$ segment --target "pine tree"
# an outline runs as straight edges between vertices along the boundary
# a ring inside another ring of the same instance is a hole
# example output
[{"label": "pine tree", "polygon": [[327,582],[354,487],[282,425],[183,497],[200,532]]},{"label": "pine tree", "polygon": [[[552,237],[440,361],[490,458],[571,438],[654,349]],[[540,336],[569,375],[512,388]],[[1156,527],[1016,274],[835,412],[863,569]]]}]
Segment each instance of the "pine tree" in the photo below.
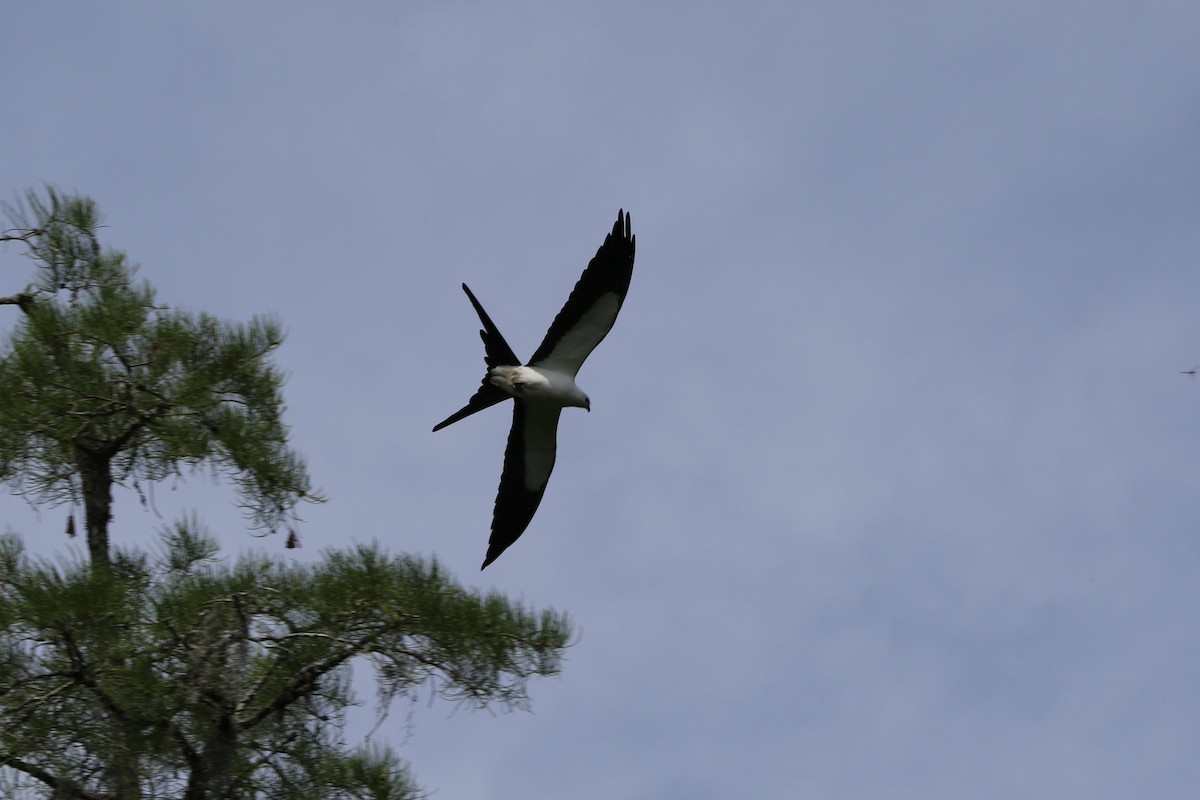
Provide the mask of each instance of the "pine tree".
[{"label": "pine tree", "polygon": [[299,500],[320,500],[282,425],[281,377],[268,358],[281,341],[278,325],[265,319],[239,326],[160,306],[148,284],[134,282],[124,255],[98,246],[96,206],[89,200],[47,190],[45,200],[31,192],[0,239],[25,243],[38,268],[35,283],[0,302],[18,307],[22,317],[0,355],[0,480],[37,503],[83,502],[90,560],[54,564],[28,557],[17,534],[0,535],[0,796],[82,800],[412,798],[418,793],[406,766],[386,746],[349,747],[341,740],[346,711],[355,701],[348,676],[352,661],[372,667],[383,714],[393,700],[430,684],[445,698],[478,706],[524,707],[529,677],[556,674],[571,631],[565,614],[528,609],[503,597],[464,590],[435,561],[385,555],[377,545],[330,552],[314,565],[291,565],[256,554],[222,561],[216,543],[193,517],[165,530],[157,558],[131,547],[109,547],[112,485],[160,480],[185,467],[208,463],[234,477],[253,523],[270,528],[286,520]]},{"label": "pine tree", "polygon": [[259,317],[244,326],[159,305],[149,284],[134,281],[134,270],[121,252],[101,247],[96,237],[100,217],[92,200],[47,189],[45,199],[30,191],[21,207],[6,207],[14,226],[3,238],[24,241],[36,266],[35,281],[19,294],[0,298],[0,304],[15,304],[24,314],[0,355],[0,480],[37,504],[82,503],[89,551],[94,566],[107,566],[113,483],[155,482],[187,468],[207,464],[229,475],[241,489],[242,502],[256,525],[272,528],[283,522],[299,500],[318,501],[301,458],[288,448],[282,414],[281,374],[268,357],[283,341],[276,321]]},{"label": "pine tree", "polygon": [[352,660],[373,668],[382,706],[433,681],[442,697],[479,706],[525,707],[528,677],[556,673],[571,630],[564,614],[526,609],[501,597],[463,590],[434,561],[386,556],[374,545],[329,554],[316,566],[288,565],[259,556],[244,556],[231,566],[218,562],[216,543],[190,520],[167,532],[159,558],[119,550],[110,570],[97,571],[77,563],[61,568],[25,556],[15,535],[0,536],[0,762],[20,774],[1,796],[14,796],[17,788],[39,786],[43,797],[101,800],[233,798],[394,799],[418,796],[407,767],[388,749],[340,745],[341,722],[354,700],[348,675]]}]

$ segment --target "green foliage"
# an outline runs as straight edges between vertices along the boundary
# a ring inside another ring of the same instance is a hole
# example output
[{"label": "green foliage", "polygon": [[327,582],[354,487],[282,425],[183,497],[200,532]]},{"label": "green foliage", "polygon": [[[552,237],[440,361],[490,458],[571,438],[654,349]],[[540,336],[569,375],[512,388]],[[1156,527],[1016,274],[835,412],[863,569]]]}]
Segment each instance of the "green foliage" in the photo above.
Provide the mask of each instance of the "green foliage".
[{"label": "green foliage", "polygon": [[101,248],[96,238],[98,214],[92,201],[47,190],[47,200],[30,191],[22,208],[6,208],[18,233],[7,237],[25,242],[36,267],[35,282],[24,292],[6,299],[24,312],[8,341],[0,347],[0,480],[37,503],[84,502],[94,560],[106,561],[110,483],[155,481],[206,464],[228,475],[240,489],[241,501],[255,525],[272,529],[285,520],[299,499],[318,501],[302,459],[288,447],[281,391],[283,376],[268,357],[284,340],[277,321],[256,317],[247,324],[223,322],[207,314],[186,312],[159,305],[149,284],[134,281],[134,271],[122,253]]},{"label": "green foliage", "polygon": [[564,614],[527,609],[497,594],[483,595],[460,588],[435,561],[387,556],[373,545],[331,552],[315,565],[291,565],[257,555],[222,562],[216,542],[191,519],[165,531],[157,558],[135,550],[109,552],[112,483],[156,481],[190,468],[210,467],[233,478],[254,524],[271,528],[286,520],[300,500],[318,501],[302,460],[288,447],[281,393],[282,376],[269,359],[283,339],[278,323],[261,317],[239,325],[162,306],[122,254],[98,245],[99,214],[90,200],[48,190],[7,211],[16,227],[0,232],[0,242],[22,242],[36,266],[35,280],[22,291],[0,299],[21,312],[10,337],[0,345],[0,480],[37,503],[83,502],[91,563],[30,560],[15,535],[0,535],[0,796],[85,800],[153,800],[157,798],[244,800],[396,800],[417,796],[406,766],[387,748],[348,748],[341,737],[346,710],[357,702],[351,691],[351,664],[372,669],[382,715],[394,700],[426,684],[444,698],[477,706],[523,707],[529,677],[556,674],[571,631]]},{"label": "green foliage", "polygon": [[355,702],[348,679],[351,662],[371,666],[384,704],[424,684],[436,685],[440,696],[476,705],[524,706],[529,676],[557,674],[570,631],[566,616],[550,610],[535,612],[495,595],[464,590],[434,561],[384,555],[375,545],[331,552],[316,565],[289,565],[259,556],[244,556],[231,565],[217,561],[217,543],[188,522],[166,532],[158,558],[132,552],[119,554],[109,571],[72,563],[57,566],[25,557],[15,536],[0,537],[0,755],[1,761],[49,788],[48,778],[67,780],[92,796],[276,798],[411,798],[417,793],[405,766],[387,749],[347,749],[338,734],[344,711]]}]

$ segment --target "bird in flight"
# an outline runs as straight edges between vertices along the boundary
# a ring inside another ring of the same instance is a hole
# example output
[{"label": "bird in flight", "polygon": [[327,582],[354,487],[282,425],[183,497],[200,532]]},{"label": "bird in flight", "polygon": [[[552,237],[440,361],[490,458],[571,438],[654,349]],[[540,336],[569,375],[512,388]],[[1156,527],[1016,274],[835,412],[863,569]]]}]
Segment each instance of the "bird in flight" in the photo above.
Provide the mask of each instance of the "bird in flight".
[{"label": "bird in flight", "polygon": [[575,377],[586,358],[611,330],[629,288],[635,256],[635,237],[631,234],[630,215],[621,211],[612,229],[588,265],[529,362],[522,365],[466,283],[461,285],[481,320],[487,370],[481,385],[465,406],[432,428],[434,432],[509,398],[514,399],[512,424],[508,438],[500,482],[494,507],[489,545],[481,570],[497,559],[527,528],[541,500],[555,462],[557,425],[563,407],[580,407],[590,411],[590,398],[575,384]]}]

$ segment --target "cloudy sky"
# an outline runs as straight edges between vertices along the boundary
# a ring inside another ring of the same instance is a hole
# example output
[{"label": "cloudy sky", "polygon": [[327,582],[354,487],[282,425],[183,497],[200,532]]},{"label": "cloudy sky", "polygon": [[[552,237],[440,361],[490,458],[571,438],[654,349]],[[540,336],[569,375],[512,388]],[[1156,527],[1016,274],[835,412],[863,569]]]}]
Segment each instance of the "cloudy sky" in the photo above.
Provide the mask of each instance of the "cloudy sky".
[{"label": "cloudy sky", "polygon": [[[95,197],[107,218],[106,242],[127,252],[167,303],[237,319],[270,312],[285,322],[288,423],[329,503],[305,509],[300,552],[246,533],[229,488],[197,476],[155,492],[166,521],[194,508],[228,547],[314,560],[324,548],[377,539],[391,550],[436,555],[467,584],[571,612],[580,633],[560,676],[532,684],[533,714],[474,713],[438,701],[398,707],[381,731],[440,798],[1075,798],[1182,797],[1200,783],[1200,382],[1179,373],[1200,362],[1200,13],[1191,2],[643,3],[11,3],[0,36],[0,196],[48,183]],[[632,288],[616,328],[579,375],[594,410],[563,413],[557,471],[529,532],[486,572],[479,573],[510,415],[498,408],[433,435],[429,431],[474,391],[483,369],[477,321],[458,284],[468,281],[519,355],[530,354],[621,207],[631,211],[639,248]],[[24,534],[38,553],[66,552],[62,509],[35,511],[4,494],[0,523]],[[163,522],[126,491],[118,501],[115,540],[144,545]],[[0,295],[24,286],[28,265],[11,246],[0,252]]]}]

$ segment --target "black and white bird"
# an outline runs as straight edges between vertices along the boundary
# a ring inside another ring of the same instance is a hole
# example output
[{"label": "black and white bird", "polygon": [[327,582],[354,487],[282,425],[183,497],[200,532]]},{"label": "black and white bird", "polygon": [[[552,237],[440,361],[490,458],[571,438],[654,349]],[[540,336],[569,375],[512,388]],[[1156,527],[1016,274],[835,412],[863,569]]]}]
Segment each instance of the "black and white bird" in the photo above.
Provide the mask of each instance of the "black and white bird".
[{"label": "black and white bird", "polygon": [[514,353],[465,282],[462,287],[481,320],[487,370],[480,387],[464,407],[433,427],[433,432],[498,403],[513,397],[513,418],[494,510],[488,549],[481,568],[486,568],[523,534],[540,503],[555,462],[557,425],[563,407],[580,407],[590,411],[590,399],[574,382],[581,365],[612,328],[629,288],[635,256],[635,238],[631,232],[629,215],[621,210],[612,229],[582,275],[529,362],[524,365]]}]

